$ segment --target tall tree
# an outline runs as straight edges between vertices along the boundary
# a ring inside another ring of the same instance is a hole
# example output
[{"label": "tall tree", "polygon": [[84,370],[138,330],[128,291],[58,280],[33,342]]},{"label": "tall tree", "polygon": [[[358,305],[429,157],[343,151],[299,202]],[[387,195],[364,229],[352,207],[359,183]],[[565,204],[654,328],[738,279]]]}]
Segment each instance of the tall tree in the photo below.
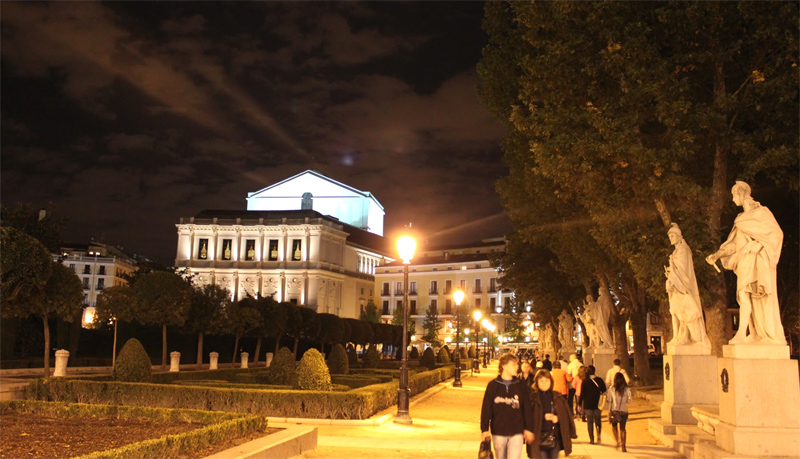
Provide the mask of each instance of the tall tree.
[{"label": "tall tree", "polygon": [[[629,269],[634,280],[654,298],[664,298],[662,265],[669,248],[664,234],[671,221],[678,221],[693,250],[708,254],[716,248],[722,235],[721,215],[730,209],[729,190],[735,178],[798,189],[797,165],[798,127],[796,108],[798,95],[796,3],[702,2],[641,3],[555,2],[512,3],[488,2],[484,24],[491,40],[479,65],[482,99],[497,117],[509,123],[511,143],[525,148],[505,148],[511,176],[551,183],[550,194],[582,206],[593,225],[591,234],[622,272]],[[723,319],[728,305],[723,278],[707,268],[697,269],[709,332],[718,354],[725,339]],[[523,193],[505,204],[511,209],[523,209],[540,196]]]},{"label": "tall tree", "polygon": [[254,331],[257,333],[257,342],[254,363],[258,363],[263,337],[271,337],[275,339],[277,347],[281,335],[286,331],[288,315],[286,308],[280,304],[271,296],[265,297],[258,297],[255,306],[258,311],[261,315],[261,326]]},{"label": "tall tree", "polygon": [[132,289],[136,298],[137,311],[134,320],[139,323],[146,325],[157,325],[162,327],[162,371],[166,371],[167,359],[167,326],[182,326],[186,321],[191,304],[192,287],[180,275],[170,272],[152,272],[142,276],[133,284]]},{"label": "tall tree", "polygon": [[370,299],[364,309],[362,313],[361,319],[370,322],[376,323],[380,323],[381,314],[374,302]]},{"label": "tall tree", "polygon": [[115,361],[117,349],[116,336],[116,332],[119,321],[128,322],[133,322],[136,315],[137,309],[136,298],[131,287],[124,285],[107,287],[98,295],[96,303],[96,309],[94,319],[94,325],[106,324],[113,320],[114,324],[114,341],[112,347],[112,361]]},{"label": "tall tree", "polygon": [[5,205],[0,206],[0,218],[3,226],[15,228],[42,242],[49,252],[54,253],[59,253],[61,241],[60,236],[61,232],[67,224],[67,219],[55,219],[53,215],[55,208],[54,203],[49,203],[47,208],[35,209],[31,203],[18,203],[13,207]]},{"label": "tall tree", "polygon": [[53,268],[52,259],[45,246],[38,240],[17,229],[3,226],[0,230],[0,248],[2,252],[0,259],[0,287],[2,295],[2,306],[4,313],[8,311],[11,316],[20,317],[24,312],[24,304],[27,299],[41,291],[52,274]]},{"label": "tall tree", "polygon": [[422,338],[433,346],[441,346],[441,340],[439,340],[439,330],[441,326],[441,322],[438,316],[438,311],[433,307],[429,305],[423,324],[423,327],[427,333]]},{"label": "tall tree", "polygon": [[226,309],[224,330],[235,337],[233,351],[232,362],[236,364],[236,358],[239,353],[239,344],[241,337],[261,327],[263,318],[257,307],[257,301],[253,298],[248,296],[238,301],[232,302]]},{"label": "tall tree", "polygon": [[218,334],[224,330],[226,323],[225,318],[231,303],[231,293],[225,288],[212,284],[207,284],[200,286],[196,286],[192,289],[191,304],[187,317],[186,328],[198,334],[196,362],[197,370],[201,369],[203,360],[203,343],[205,334]]}]

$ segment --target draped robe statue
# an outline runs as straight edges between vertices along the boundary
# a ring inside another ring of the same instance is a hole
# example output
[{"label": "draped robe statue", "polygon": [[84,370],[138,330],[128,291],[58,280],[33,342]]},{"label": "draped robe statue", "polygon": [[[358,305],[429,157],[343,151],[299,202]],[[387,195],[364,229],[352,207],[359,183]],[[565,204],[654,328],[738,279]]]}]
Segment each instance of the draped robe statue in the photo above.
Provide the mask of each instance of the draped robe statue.
[{"label": "draped robe statue", "polygon": [[561,352],[568,354],[575,351],[574,338],[574,323],[571,315],[564,309],[558,319],[559,323],[559,340],[562,346]]},{"label": "draped robe statue", "polygon": [[669,259],[669,266],[665,269],[666,281],[666,290],[668,294],[673,327],[673,338],[667,345],[687,345],[697,343],[704,354],[710,353],[711,346],[705,328],[699,293],[693,265],[691,249],[686,243],[682,236],[682,232],[676,223],[672,223],[672,227],[667,231],[671,243],[675,248]]},{"label": "draped robe statue", "polygon": [[[736,218],[728,239],[723,243],[718,251],[706,258],[707,263],[716,266],[716,261],[720,260],[724,269],[733,270],[737,277],[736,297],[740,307],[740,316],[739,329],[729,344],[755,343],[764,344],[786,344],[784,332],[780,317],[777,289],[776,269],[781,253],[783,233],[772,213],[753,199],[749,185],[738,180],[732,189],[733,202],[738,206],[743,206],[743,211]],[[745,334],[749,328],[750,334]]]}]

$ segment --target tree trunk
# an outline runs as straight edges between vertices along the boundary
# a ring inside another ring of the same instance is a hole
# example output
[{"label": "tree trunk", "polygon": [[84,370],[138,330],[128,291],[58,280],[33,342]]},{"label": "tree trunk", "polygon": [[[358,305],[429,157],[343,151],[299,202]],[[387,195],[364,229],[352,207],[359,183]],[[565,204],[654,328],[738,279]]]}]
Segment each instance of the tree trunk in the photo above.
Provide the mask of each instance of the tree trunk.
[{"label": "tree trunk", "polygon": [[203,343],[204,335],[202,331],[198,333],[197,353],[196,362],[196,366],[197,370],[201,370],[203,361]]},{"label": "tree trunk", "polygon": [[73,321],[70,325],[70,336],[68,349],[70,353],[70,358],[77,358],[79,349],[80,335],[82,331],[82,312],[78,312],[73,319]]},{"label": "tree trunk", "polygon": [[261,351],[262,342],[263,338],[264,337],[260,336],[257,338],[257,342],[255,350],[255,354],[253,357],[253,365],[255,366],[258,364],[259,360],[259,355]]},{"label": "tree trunk", "polygon": [[638,376],[642,385],[649,385],[653,383],[653,379],[650,374],[647,329],[647,310],[641,305],[636,305],[639,306],[636,310],[631,312],[630,319],[633,334],[634,352],[634,360],[633,375]]},{"label": "tree trunk", "polygon": [[49,324],[47,316],[43,317],[44,335],[44,373],[45,377],[50,377],[50,344],[51,340],[50,333],[50,329]]},{"label": "tree trunk", "polygon": [[163,323],[162,328],[162,360],[161,371],[166,371],[167,359],[167,325]]},{"label": "tree trunk", "polygon": [[661,354],[666,353],[665,350],[666,343],[672,340],[675,331],[672,328],[672,318],[669,309],[669,300],[665,298],[659,301],[659,317],[661,318],[662,340]]},{"label": "tree trunk", "polygon": [[117,348],[117,340],[118,324],[118,320],[114,318],[114,331],[112,349],[112,367],[116,366],[115,365]]},{"label": "tree trunk", "polygon": [[233,366],[235,366],[239,343],[240,338],[241,334],[236,334],[235,336],[235,340],[232,360]]},{"label": "tree trunk", "polygon": [[280,345],[282,338],[283,334],[280,334],[276,336],[275,347],[274,355],[277,355],[278,351],[279,351]]},{"label": "tree trunk", "polygon": [[295,358],[296,361],[297,359],[297,355],[299,340],[299,338],[295,338],[294,341],[293,353]]}]

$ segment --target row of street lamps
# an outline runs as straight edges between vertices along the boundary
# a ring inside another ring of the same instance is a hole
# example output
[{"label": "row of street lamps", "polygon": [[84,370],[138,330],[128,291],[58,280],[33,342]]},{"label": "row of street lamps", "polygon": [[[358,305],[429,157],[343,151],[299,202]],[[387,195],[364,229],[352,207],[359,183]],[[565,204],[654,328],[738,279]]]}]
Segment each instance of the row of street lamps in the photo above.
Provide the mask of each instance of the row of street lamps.
[{"label": "row of street lamps", "polygon": [[[402,343],[402,355],[399,381],[397,414],[393,422],[399,424],[412,424],[412,419],[409,413],[409,407],[410,391],[408,387],[408,318],[409,312],[408,289],[408,275],[410,262],[413,257],[416,246],[415,240],[407,235],[398,239],[398,251],[403,264],[403,320]],[[455,362],[454,387],[462,387],[460,360],[460,317],[458,313],[465,296],[462,290],[458,289],[453,292],[453,298],[456,304],[456,351]],[[483,325],[484,329],[493,333],[497,327],[486,318],[481,322],[482,313],[479,309],[472,314],[477,324],[476,337],[480,337],[480,326]],[[488,361],[488,339],[484,339],[483,367],[487,369]]]}]

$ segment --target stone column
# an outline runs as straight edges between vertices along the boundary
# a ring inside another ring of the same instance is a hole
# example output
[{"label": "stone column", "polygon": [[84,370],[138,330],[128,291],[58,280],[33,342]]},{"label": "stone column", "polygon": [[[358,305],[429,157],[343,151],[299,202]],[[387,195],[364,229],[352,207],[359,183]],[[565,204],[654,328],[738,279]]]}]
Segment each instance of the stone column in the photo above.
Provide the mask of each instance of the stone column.
[{"label": "stone column", "polygon": [[179,372],[180,370],[179,365],[180,367],[180,352],[175,351],[170,353],[170,359],[171,359],[169,372]]},{"label": "stone column", "polygon": [[248,360],[249,356],[249,353],[245,352],[242,352],[241,355],[241,368],[248,368],[248,364],[249,364]]},{"label": "stone column", "polygon": [[266,355],[266,366],[267,368],[270,367],[272,359],[273,359],[274,355],[272,352],[267,352]]},{"label": "stone column", "polygon": [[53,377],[61,377],[66,376],[66,371],[69,355],[69,351],[61,349],[56,351],[55,356],[55,367]]},{"label": "stone column", "polygon": [[716,446],[738,456],[759,457],[800,457],[800,388],[798,384],[798,363],[789,358],[789,347],[785,345],[762,345],[749,343],[723,346],[723,357],[718,359],[717,366],[719,397],[719,423],[716,427]]},{"label": "stone column", "polygon": [[219,353],[215,352],[211,352],[209,355],[210,359],[209,370],[217,370],[218,368],[218,361]]},{"label": "stone column", "polygon": [[[696,424],[697,420],[692,416],[691,409],[692,405],[719,405],[719,399],[716,370],[716,356],[709,355],[711,350],[702,351],[698,345],[667,345],[667,354],[663,356],[664,386],[664,401],[661,406],[661,419],[667,424]],[[703,351],[707,355],[700,355]]]}]

